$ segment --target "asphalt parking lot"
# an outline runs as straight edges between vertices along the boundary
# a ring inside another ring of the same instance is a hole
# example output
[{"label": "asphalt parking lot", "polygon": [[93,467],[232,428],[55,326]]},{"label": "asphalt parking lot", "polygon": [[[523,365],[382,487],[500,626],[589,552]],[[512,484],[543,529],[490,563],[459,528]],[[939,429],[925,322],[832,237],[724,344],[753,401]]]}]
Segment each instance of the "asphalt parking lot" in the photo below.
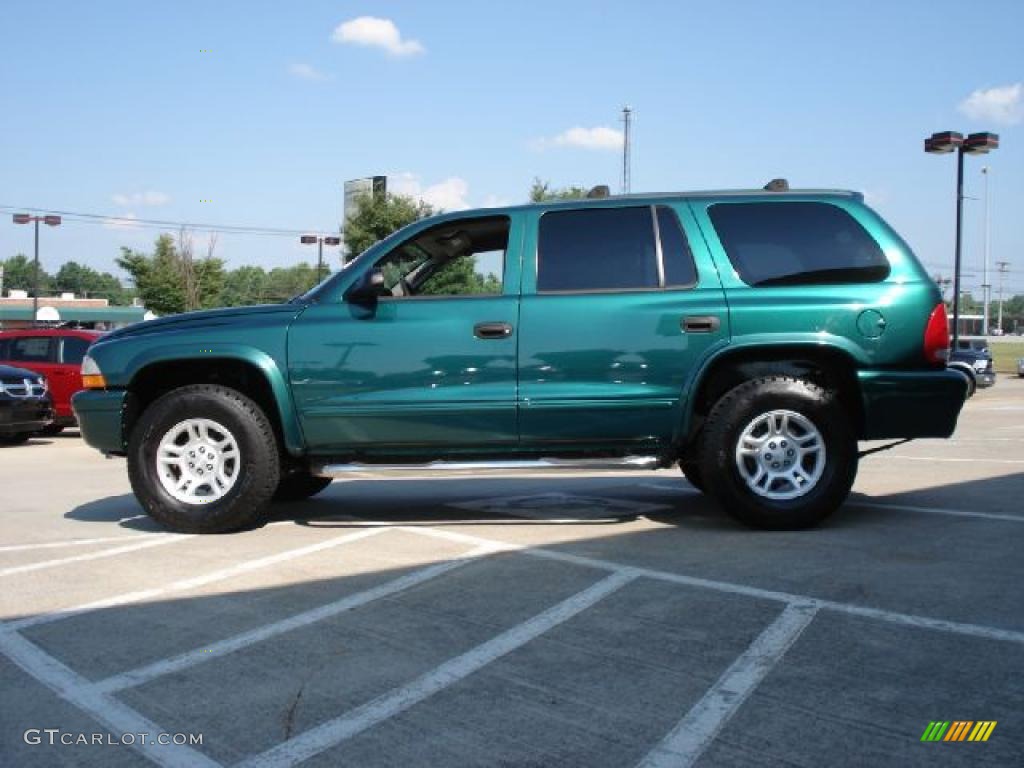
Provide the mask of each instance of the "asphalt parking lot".
[{"label": "asphalt parking lot", "polygon": [[[243,534],[201,537],[162,533],[145,518],[130,493],[122,460],[106,460],[70,435],[0,451],[0,765],[333,766],[859,766],[1024,765],[1024,380],[1004,378],[969,402],[954,440],[917,442],[865,458],[850,503],[822,529],[797,533],[751,532],[723,517],[676,472],[570,477],[337,482],[311,502],[282,506],[272,524]],[[920,741],[931,721],[997,722],[986,742]]]}]

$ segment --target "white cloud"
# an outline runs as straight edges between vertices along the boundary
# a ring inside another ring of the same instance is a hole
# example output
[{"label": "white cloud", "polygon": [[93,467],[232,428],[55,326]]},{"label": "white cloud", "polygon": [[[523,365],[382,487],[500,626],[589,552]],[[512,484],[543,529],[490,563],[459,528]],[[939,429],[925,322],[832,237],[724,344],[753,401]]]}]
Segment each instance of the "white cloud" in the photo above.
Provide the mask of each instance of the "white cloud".
[{"label": "white cloud", "polygon": [[105,229],[120,231],[133,231],[139,229],[139,225],[136,221],[138,217],[133,212],[129,212],[118,217],[104,218],[102,225]]},{"label": "white cloud", "polygon": [[425,52],[423,45],[417,40],[403,38],[397,26],[389,19],[367,16],[363,16],[345,22],[336,27],[332,35],[332,40],[337,43],[358,45],[383,49],[390,55],[397,57],[411,56]]},{"label": "white cloud", "polygon": [[437,208],[447,211],[463,210],[472,206],[466,198],[469,188],[468,184],[464,179],[457,177],[450,177],[432,185],[424,186],[421,179],[418,175],[407,172],[388,176],[388,183],[389,191],[396,194],[408,196],[427,203]]},{"label": "white cloud", "polygon": [[958,110],[973,120],[984,121],[1007,125],[1017,124],[1024,120],[1024,104],[1021,99],[1024,94],[1024,83],[1018,83],[973,91],[969,96],[958,105]]},{"label": "white cloud", "polygon": [[288,73],[299,79],[311,81],[325,81],[331,78],[327,75],[309,64],[303,63],[293,63],[288,66]]},{"label": "white cloud", "polygon": [[544,138],[533,143],[536,149],[545,149],[549,147],[574,147],[595,150],[620,150],[623,145],[624,137],[622,131],[604,126],[598,126],[593,128],[575,127],[571,128],[552,138]]},{"label": "white cloud", "polygon": [[122,206],[159,206],[164,205],[170,202],[170,196],[164,193],[156,191],[146,191],[129,194],[113,194],[112,199],[115,205]]}]

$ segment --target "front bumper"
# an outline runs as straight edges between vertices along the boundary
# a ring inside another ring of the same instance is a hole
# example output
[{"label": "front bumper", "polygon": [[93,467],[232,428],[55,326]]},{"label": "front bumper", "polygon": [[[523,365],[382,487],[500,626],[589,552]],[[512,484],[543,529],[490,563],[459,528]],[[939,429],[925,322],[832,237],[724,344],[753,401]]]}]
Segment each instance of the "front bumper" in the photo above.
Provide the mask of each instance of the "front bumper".
[{"label": "front bumper", "polygon": [[88,445],[106,453],[123,453],[125,449],[123,434],[123,416],[128,393],[123,390],[81,390],[72,396],[72,408],[79,425],[81,436]]},{"label": "front bumper", "polygon": [[49,399],[31,398],[5,398],[0,398],[0,434],[12,434],[28,432],[37,432],[43,429],[53,421],[54,415],[52,404]]},{"label": "front bumper", "polygon": [[956,371],[946,370],[903,372],[897,371],[862,371],[857,372],[862,398],[864,421],[862,433],[859,437],[864,440],[906,438],[944,438],[952,435],[961,409],[966,399],[968,386],[966,378]]},{"label": "front bumper", "polygon": [[995,385],[996,381],[996,373],[989,371],[980,371],[982,372],[975,371],[976,384],[978,388],[986,388]]}]

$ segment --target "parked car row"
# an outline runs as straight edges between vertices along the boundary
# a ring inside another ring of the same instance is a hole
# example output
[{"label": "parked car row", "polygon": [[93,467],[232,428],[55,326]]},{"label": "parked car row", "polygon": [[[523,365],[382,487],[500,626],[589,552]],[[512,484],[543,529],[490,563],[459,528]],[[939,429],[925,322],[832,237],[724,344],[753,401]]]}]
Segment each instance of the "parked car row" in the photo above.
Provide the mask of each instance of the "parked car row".
[{"label": "parked car row", "polygon": [[[52,436],[59,434],[64,428],[77,426],[71,406],[71,396],[83,388],[80,370],[82,360],[88,347],[103,334],[95,331],[71,329],[27,329],[0,332],[0,366],[6,366],[3,376],[5,382],[2,396],[7,417],[16,412],[20,418],[40,405],[34,402],[40,398],[37,384],[27,385],[22,382],[39,380],[51,412],[45,423],[29,427],[29,421],[19,421],[7,431],[8,439],[1,442],[23,442],[33,434]],[[0,429],[5,418],[0,415]]]}]

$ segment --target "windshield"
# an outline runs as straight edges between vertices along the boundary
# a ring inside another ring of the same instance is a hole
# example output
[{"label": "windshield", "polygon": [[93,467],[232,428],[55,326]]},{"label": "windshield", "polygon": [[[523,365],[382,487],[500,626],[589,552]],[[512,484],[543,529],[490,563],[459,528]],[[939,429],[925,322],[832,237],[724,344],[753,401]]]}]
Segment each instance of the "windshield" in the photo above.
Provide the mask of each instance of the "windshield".
[{"label": "windshield", "polygon": [[287,303],[305,303],[313,300],[323,287],[349,269],[355,261],[354,259],[344,264],[339,270],[330,273],[322,280],[304,293],[298,294],[289,299]]}]

